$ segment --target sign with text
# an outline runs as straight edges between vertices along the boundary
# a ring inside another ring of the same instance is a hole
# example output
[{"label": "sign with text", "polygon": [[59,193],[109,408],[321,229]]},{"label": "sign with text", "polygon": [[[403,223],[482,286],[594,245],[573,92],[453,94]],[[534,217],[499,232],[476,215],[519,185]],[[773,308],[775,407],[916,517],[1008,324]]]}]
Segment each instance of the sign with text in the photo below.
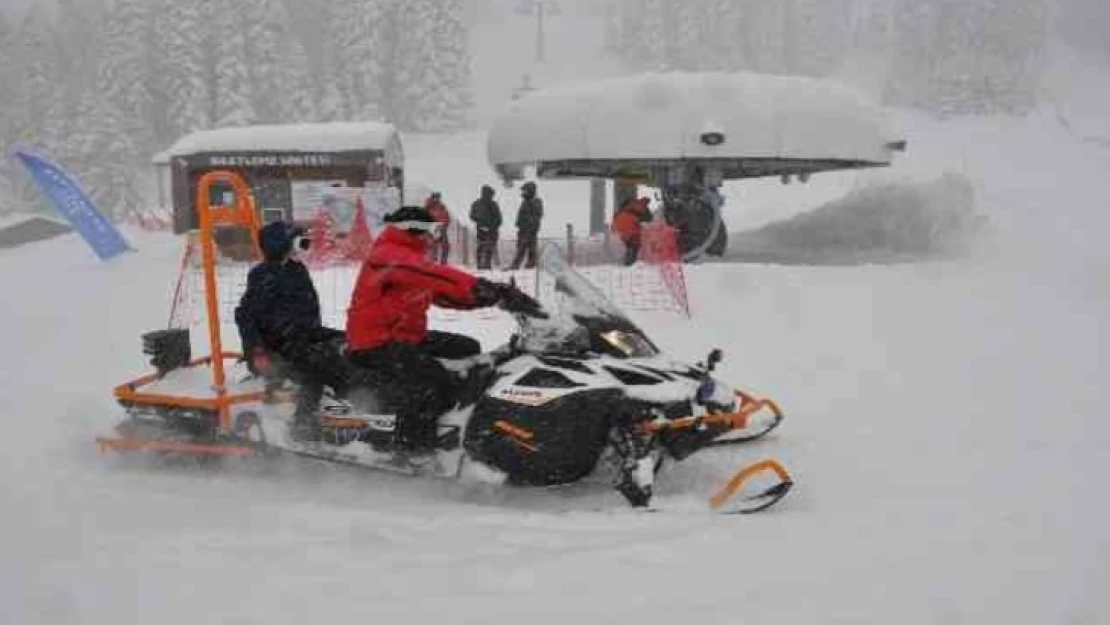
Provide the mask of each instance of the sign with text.
[{"label": "sign with text", "polygon": [[241,168],[260,167],[325,167],[335,165],[335,155],[331,154],[303,153],[293,153],[289,154],[244,154],[208,155],[207,164],[213,167],[237,167]]}]

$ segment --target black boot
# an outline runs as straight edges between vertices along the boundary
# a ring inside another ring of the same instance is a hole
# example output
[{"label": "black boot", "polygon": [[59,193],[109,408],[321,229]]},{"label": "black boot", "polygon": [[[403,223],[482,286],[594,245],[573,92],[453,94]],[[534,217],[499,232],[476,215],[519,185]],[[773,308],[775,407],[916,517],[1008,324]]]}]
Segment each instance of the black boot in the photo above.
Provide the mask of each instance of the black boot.
[{"label": "black boot", "polygon": [[319,401],[312,401],[315,397],[306,397],[302,395],[297,405],[290,428],[290,435],[293,440],[299,442],[319,442],[322,438],[322,430],[319,418]]},{"label": "black boot", "polygon": [[319,442],[322,438],[322,429],[316,414],[307,415],[295,414],[293,421],[290,427],[290,435],[293,440],[299,442]]},{"label": "black boot", "polygon": [[652,498],[655,467],[652,452],[652,441],[650,437],[637,428],[627,425],[623,427],[615,427],[610,434],[610,441],[620,460],[619,473],[614,486],[625,498],[630,505],[637,508],[645,508],[649,506]]}]

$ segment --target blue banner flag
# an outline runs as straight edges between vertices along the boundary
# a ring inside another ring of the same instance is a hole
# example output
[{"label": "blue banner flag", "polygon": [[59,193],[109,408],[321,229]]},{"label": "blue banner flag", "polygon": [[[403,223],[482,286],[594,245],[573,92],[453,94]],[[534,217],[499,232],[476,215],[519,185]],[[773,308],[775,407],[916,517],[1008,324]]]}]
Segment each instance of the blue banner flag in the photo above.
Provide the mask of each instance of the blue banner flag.
[{"label": "blue banner flag", "polygon": [[78,232],[101,259],[106,261],[128,250],[129,246],[115,226],[100,212],[77,183],[68,174],[55,164],[40,156],[19,150],[14,153],[26,168],[40,190]]}]

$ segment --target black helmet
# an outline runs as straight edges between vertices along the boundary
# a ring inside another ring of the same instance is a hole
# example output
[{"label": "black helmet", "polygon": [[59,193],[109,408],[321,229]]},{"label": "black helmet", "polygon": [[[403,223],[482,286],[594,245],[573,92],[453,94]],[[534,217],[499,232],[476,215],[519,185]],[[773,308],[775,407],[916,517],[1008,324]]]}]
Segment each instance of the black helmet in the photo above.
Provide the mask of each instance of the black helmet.
[{"label": "black helmet", "polygon": [[490,185],[486,184],[481,187],[481,195],[484,197],[491,197],[495,194],[495,190]]}]

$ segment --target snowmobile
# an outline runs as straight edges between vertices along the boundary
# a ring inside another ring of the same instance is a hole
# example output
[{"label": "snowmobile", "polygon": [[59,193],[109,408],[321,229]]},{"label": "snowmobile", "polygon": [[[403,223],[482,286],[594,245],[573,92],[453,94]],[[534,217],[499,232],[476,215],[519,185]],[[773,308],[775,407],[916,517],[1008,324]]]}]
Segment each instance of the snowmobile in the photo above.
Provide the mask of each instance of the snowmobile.
[{"label": "snowmobile", "polygon": [[[303,442],[289,436],[294,390],[288,380],[264,380],[242,370],[236,354],[219,351],[219,323],[208,323],[215,357],[190,360],[187,330],[168,330],[144,334],[145,348],[159,372],[116,388],[116,397],[127,413],[115,436],[97,439],[102,450],[149,452],[163,456],[214,457],[292,455],[408,475],[544,487],[597,479],[610,480],[633,506],[648,507],[655,480],[669,462],[684,460],[702,449],[763,438],[781,424],[784,415],[774,402],[732,390],[712,375],[722,356],[718,349],[694,366],[672,361],[591,283],[568,265],[556,245],[544,247],[537,270],[553,286],[561,305],[543,319],[513,312],[519,328],[504,346],[465,362],[444,362],[460,374],[455,408],[440,418],[436,451],[415,457],[395,449],[396,419],[386,402],[374,401],[375,394],[351,393],[348,398],[326,397],[320,407],[321,441]],[[709,499],[712,510],[745,514],[766,509],[785,497],[794,482],[779,462],[767,459],[742,468]],[[214,369],[216,397],[193,395],[208,368]],[[232,359],[232,384],[228,384],[223,361]],[[210,301],[209,319],[217,313]]]}]

